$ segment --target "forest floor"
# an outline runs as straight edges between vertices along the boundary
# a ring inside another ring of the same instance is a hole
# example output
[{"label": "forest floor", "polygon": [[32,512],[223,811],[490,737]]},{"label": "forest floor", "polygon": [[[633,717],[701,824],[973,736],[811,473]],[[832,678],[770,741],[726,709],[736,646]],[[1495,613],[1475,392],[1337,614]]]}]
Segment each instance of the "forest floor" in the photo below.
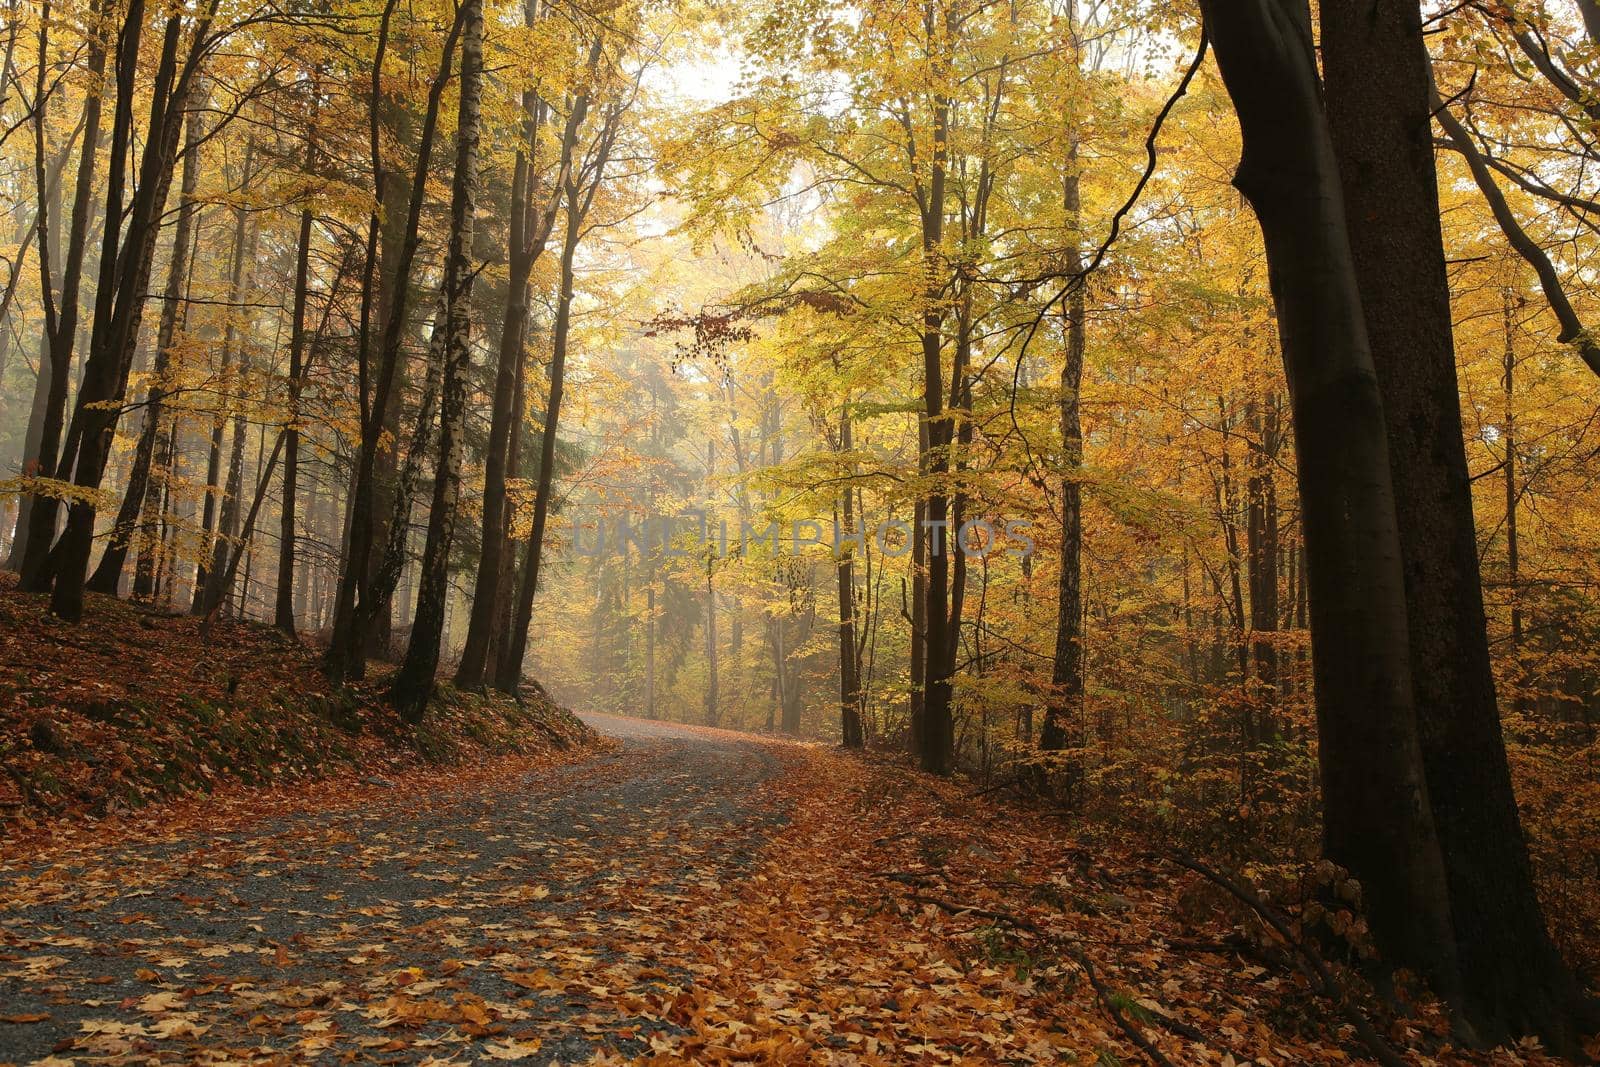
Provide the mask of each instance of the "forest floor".
[{"label": "forest floor", "polygon": [[577,763],[511,772],[416,772],[280,810],[227,806],[211,822],[159,805],[122,819],[118,832],[51,841],[0,866],[0,1062],[128,1062],[997,1062],[1289,1064],[1359,1062],[1369,1055],[1350,1023],[1360,1011],[1407,1062],[1542,1062],[1535,1048],[1469,1057],[1449,1050],[1438,1014],[1424,1005],[1401,1019],[1372,1004],[1337,1007],[1314,993],[1264,930],[1196,875],[1139,852],[1084,847],[1062,822],[884,762],[806,745],[629,719],[585,717],[622,747]]},{"label": "forest floor", "polygon": [[69,834],[144,805],[187,797],[201,802],[194,811],[212,818],[221,804],[238,803],[249,809],[302,798],[309,786],[322,793],[409,771],[499,763],[496,768],[580,758],[601,739],[571,714],[533,690],[520,702],[498,694],[472,695],[443,686],[420,725],[404,724],[383,698],[383,667],[364,683],[338,687],[327,681],[313,647],[263,624],[220,620],[205,634],[200,620],[93,594],[83,624],[66,624],[48,615],[46,597],[16,592],[14,575],[0,575],[0,855],[15,850],[18,838]]}]

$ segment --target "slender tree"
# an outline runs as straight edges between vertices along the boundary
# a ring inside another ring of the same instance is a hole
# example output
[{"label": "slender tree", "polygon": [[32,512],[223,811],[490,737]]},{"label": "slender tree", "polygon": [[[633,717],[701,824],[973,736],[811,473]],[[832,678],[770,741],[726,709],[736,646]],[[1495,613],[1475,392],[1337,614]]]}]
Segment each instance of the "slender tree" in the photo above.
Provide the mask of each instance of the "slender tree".
[{"label": "slender tree", "polygon": [[[495,688],[513,694],[521,685],[524,660],[554,482],[555,448],[565,383],[565,367],[571,327],[576,255],[597,193],[604,183],[611,154],[621,130],[621,121],[632,99],[624,99],[607,105],[595,134],[581,160],[574,154],[572,165],[562,167],[560,182],[561,202],[565,220],[559,270],[559,286],[552,336],[552,351],[531,530],[525,549],[511,630],[503,644],[495,678]],[[595,67],[604,38],[596,37],[590,47],[591,71]],[[579,104],[575,98],[570,114],[579,114]],[[569,117],[569,128],[582,128],[582,117],[574,127]],[[585,113],[589,105],[586,98],[581,102]]]},{"label": "slender tree", "polygon": [[[154,558],[144,542],[150,536],[153,508],[159,503],[159,482],[152,477],[158,438],[162,436],[164,404],[174,347],[183,318],[184,298],[194,234],[203,114],[199,109],[189,112],[179,205],[156,343],[156,358],[151,381],[145,395],[145,423],[139,437],[121,505],[102,559],[88,582],[88,589],[107,594],[117,593],[127,554],[136,531],[141,539],[138,547],[141,564]],[[135,596],[142,599],[150,596],[150,567],[144,566],[139,572],[146,580],[136,581]]]},{"label": "slender tree", "polygon": [[[305,323],[310,255],[314,218],[308,204],[300,213],[297,247],[289,356],[289,425],[285,432],[280,518],[280,535],[275,607],[275,626],[288,633],[293,633],[296,627],[294,585],[296,553],[296,498],[298,483],[300,437],[299,424],[300,388],[306,336]],[[308,170],[311,162],[313,150],[308,140],[307,149]]]},{"label": "slender tree", "polygon": [[[504,613],[507,585],[510,514],[505,485],[514,454],[511,448],[517,395],[525,365],[529,286],[532,269],[545,249],[559,215],[564,179],[571,169],[580,134],[587,120],[593,81],[601,55],[603,35],[596,35],[589,49],[586,65],[562,130],[554,178],[546,187],[538,168],[538,131],[548,107],[532,87],[523,93],[525,147],[518,150],[514,166],[510,228],[509,278],[497,364],[486,458],[480,555],[466,638],[455,681],[458,686],[474,688],[483,686],[490,671],[490,650],[500,636],[494,631]],[[540,16],[536,2],[525,7],[525,22],[532,26]]]},{"label": "slender tree", "polygon": [[475,275],[471,259],[481,126],[484,29],[483,0],[463,0],[461,66],[455,172],[452,187],[451,218],[444,287],[445,334],[441,353],[442,373],[438,447],[429,525],[422,565],[418,605],[405,658],[390,687],[390,698],[410,722],[419,721],[433,692],[447,610],[449,555],[454,536],[460,493],[461,438],[465,401],[464,369],[469,356],[472,329],[471,290]]},{"label": "slender tree", "polygon": [[[94,331],[68,439],[68,455],[76,451],[73,484],[84,490],[98,490],[104,474],[136,348],[162,210],[167,197],[189,97],[210,45],[210,25],[220,0],[212,0],[189,29],[190,43],[186,51],[181,46],[189,19],[175,12],[167,16],[137,180],[127,211],[127,241],[119,246],[109,240],[105,252],[116,252],[111,267],[102,259]],[[91,495],[75,497],[55,553],[61,557],[53,569],[51,612],[72,622],[80,618],[97,513]],[[119,56],[118,85],[125,83],[128,100],[119,99],[119,112],[131,110],[133,73],[121,64],[136,65],[139,50],[136,39]],[[107,203],[107,232],[115,230],[121,216],[121,180],[112,183]],[[122,122],[125,143],[131,135],[131,117]]]},{"label": "slender tree", "polygon": [[[84,114],[84,135],[77,167],[70,228],[58,291],[51,267],[52,238],[49,197],[41,184],[38,219],[40,232],[39,267],[45,323],[40,382],[46,386],[38,438],[26,464],[38,477],[60,477],[59,451],[79,315],[79,296],[94,198],[107,51],[106,42],[100,35],[108,5],[96,6],[87,45],[86,70],[89,82]],[[11,558],[22,575],[22,588],[42,592],[49,584],[47,557],[57,529],[60,502],[52,494],[30,493],[19,510],[18,531]],[[39,56],[34,123],[36,161],[42,160],[49,99],[44,90],[51,23],[49,3],[42,6],[39,28]],[[116,42],[118,93],[133,80],[122,75],[124,53],[138,44],[127,39],[137,32],[125,24]],[[142,18],[142,0],[130,0],[129,16]],[[121,161],[112,162],[111,172],[120,174]],[[113,127],[120,126],[120,108]]]}]

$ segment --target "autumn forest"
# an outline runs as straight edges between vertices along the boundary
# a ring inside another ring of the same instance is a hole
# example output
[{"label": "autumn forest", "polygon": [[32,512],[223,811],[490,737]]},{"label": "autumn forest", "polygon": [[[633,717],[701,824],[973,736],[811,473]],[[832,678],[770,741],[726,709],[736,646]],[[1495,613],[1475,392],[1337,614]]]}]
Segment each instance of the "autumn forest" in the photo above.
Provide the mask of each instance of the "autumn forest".
[{"label": "autumn forest", "polygon": [[1600,4],[1593,0],[1193,0],[0,0],[0,1063],[645,1063],[1556,1064],[1600,1057]]}]

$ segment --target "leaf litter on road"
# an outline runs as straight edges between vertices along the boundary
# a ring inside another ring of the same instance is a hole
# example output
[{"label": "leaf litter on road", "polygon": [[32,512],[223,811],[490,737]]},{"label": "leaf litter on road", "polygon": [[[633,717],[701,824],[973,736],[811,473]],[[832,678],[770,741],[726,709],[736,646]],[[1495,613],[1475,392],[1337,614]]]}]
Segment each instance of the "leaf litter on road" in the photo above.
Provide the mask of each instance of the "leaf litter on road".
[{"label": "leaf litter on road", "polygon": [[[1174,906],[1189,878],[1129,851],[1091,852],[1049,821],[961,795],[958,786],[910,784],[904,769],[811,746],[754,740],[717,731],[642,727],[622,752],[576,764],[436,776],[350,796],[340,806],[279,810],[205,834],[194,822],[169,835],[60,848],[4,867],[8,899],[0,913],[0,987],[13,1014],[0,1032],[0,1059],[49,1063],[433,1062],[1122,1063],[1157,1054],[1172,1063],[1275,1064],[1360,1062],[1363,1048],[1296,975],[1210,919],[1196,923]],[[1386,1017],[1387,1037],[1423,1063],[1473,1060],[1450,1047],[1443,1021],[1425,1003],[1408,1017]]]}]

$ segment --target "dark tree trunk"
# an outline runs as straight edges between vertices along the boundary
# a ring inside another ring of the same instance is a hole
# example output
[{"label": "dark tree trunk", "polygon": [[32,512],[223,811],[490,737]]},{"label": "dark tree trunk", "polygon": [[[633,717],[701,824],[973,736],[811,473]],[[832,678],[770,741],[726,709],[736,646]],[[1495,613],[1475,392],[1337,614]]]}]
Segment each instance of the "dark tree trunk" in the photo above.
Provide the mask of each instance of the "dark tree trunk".
[{"label": "dark tree trunk", "polygon": [[[220,543],[220,554],[215,567],[216,580],[208,583],[203,592],[201,635],[207,637],[213,623],[224,607],[241,563],[250,548],[255,524],[280,458],[285,438],[283,430],[277,434],[270,454],[265,455],[265,426],[259,437],[255,489],[250,507],[244,512],[237,537]],[[248,596],[248,575],[245,584],[245,596]],[[242,596],[240,615],[246,607]]]},{"label": "dark tree trunk", "polygon": [[[944,409],[942,361],[944,300],[940,268],[942,264],[949,107],[948,101],[941,97],[934,104],[931,168],[921,220],[922,252],[927,277],[921,339],[926,438],[921,464],[934,488],[924,503],[926,583],[924,615],[924,678],[920,729],[914,730],[922,770],[945,776],[954,770],[953,677],[955,647],[950,634],[950,562],[949,499],[944,484],[949,465],[951,421]],[[929,35],[934,35],[930,6]]]},{"label": "dark tree trunk", "polygon": [[1245,423],[1250,432],[1246,494],[1247,517],[1246,534],[1246,560],[1250,601],[1250,635],[1251,663],[1255,678],[1261,685],[1262,715],[1253,723],[1250,739],[1254,744],[1269,740],[1277,732],[1269,711],[1279,685],[1278,656],[1274,640],[1279,612],[1278,567],[1279,550],[1277,497],[1273,469],[1278,450],[1279,434],[1276,398],[1270,396],[1261,402],[1252,401],[1246,407]]},{"label": "dark tree trunk", "polygon": [[275,626],[287,633],[295,633],[295,608],[294,579],[296,555],[296,495],[298,484],[299,450],[298,412],[305,338],[305,317],[313,218],[310,208],[301,211],[298,237],[289,358],[289,424],[285,431],[279,553],[275,605]]},{"label": "dark tree trunk", "polygon": [[[1061,482],[1062,533],[1057,584],[1057,619],[1050,694],[1040,733],[1040,748],[1058,750],[1085,743],[1083,647],[1083,607],[1081,593],[1082,503],[1079,476],[1083,459],[1083,439],[1080,412],[1081,386],[1086,346],[1086,292],[1079,283],[1068,297],[1063,318],[1065,349],[1060,379],[1059,415],[1064,473]],[[1063,204],[1069,229],[1066,271],[1077,276],[1084,267],[1078,244],[1081,203],[1077,140],[1075,133],[1070,136],[1063,190]],[[1066,788],[1073,789],[1079,776],[1075,771],[1067,775]]]},{"label": "dark tree trunk", "polygon": [[[911,753],[916,754],[921,752],[926,694],[926,621],[927,610],[925,553],[925,501],[919,498],[913,505],[913,528],[910,551],[911,584],[909,672],[910,676],[908,746]],[[926,422],[922,422],[919,434],[919,446],[925,452]]]},{"label": "dark tree trunk", "polygon": [[243,504],[242,500],[245,454],[247,447],[247,425],[241,411],[233,414],[226,475],[221,496],[217,534],[212,543],[210,564],[201,591],[203,613],[209,613],[220,605],[225,605],[231,592],[232,576],[226,572],[232,546],[240,541]]},{"label": "dark tree trunk", "polygon": [[507,532],[508,505],[506,483],[512,411],[525,342],[525,330],[528,307],[528,271],[533,259],[524,255],[521,248],[526,215],[527,162],[519,152],[512,194],[510,273],[491,404],[490,432],[486,448],[479,565],[476,573],[467,634],[454,683],[461,688],[481,688],[484,684],[495,627],[499,615]]},{"label": "dark tree trunk", "polygon": [[1460,1009],[1480,1038],[1491,1042],[1534,1033],[1561,1051],[1577,1048],[1578,988],[1547,935],[1538,903],[1506,758],[1488,650],[1469,477],[1463,441],[1430,121],[1430,81],[1419,10],[1414,0],[1379,0],[1362,6],[1324,4],[1321,19],[1329,114],[1348,212],[1351,250],[1386,419],[1407,602],[1411,677],[1428,792],[1448,878],[1450,908],[1461,975]]},{"label": "dark tree trunk", "polygon": [[[104,475],[136,347],[162,211],[170,184],[187,101],[209,35],[209,14],[196,21],[187,60],[179,64],[179,48],[186,19],[171,14],[166,21],[137,181],[128,211],[127,239],[118,250],[113,270],[101,264],[101,286],[112,285],[113,294],[97,293],[95,328],[73,419],[78,446],[73,481],[82,489],[97,490]],[[97,511],[88,499],[77,499],[69,509],[67,522],[53,556],[58,556],[51,602],[52,614],[72,622],[80,618]],[[122,213],[109,210],[114,201],[120,208],[121,188],[118,182],[108,203],[107,230],[114,230]],[[137,44],[125,59],[136,63]],[[119,56],[119,82],[123,78]]]},{"label": "dark tree trunk", "polygon": [[[47,173],[35,172],[44,185],[39,191],[39,206],[29,227],[29,235],[40,242],[41,277],[46,314],[39,330],[38,371],[34,384],[20,459],[21,474],[28,475],[39,473],[43,423],[50,391],[52,319],[57,315],[48,264],[61,259],[62,175],[79,131],[84,131],[92,114],[96,126],[92,136],[98,137],[99,101],[87,101],[75,135],[64,146]],[[29,518],[35,498],[33,494],[23,494],[19,499],[5,568],[19,571],[26,548]],[[28,246],[23,243],[5,295],[0,301],[0,321],[7,317],[22,279],[22,258]],[[102,72],[104,49],[91,42],[91,63],[97,50]],[[46,103],[39,103],[37,121],[43,122],[48,112]],[[89,156],[92,162],[94,149],[86,142],[79,156]],[[35,152],[43,152],[42,136],[36,137]],[[12,331],[8,329],[0,344],[9,344]],[[47,219],[57,218],[57,224],[47,227]],[[81,271],[81,265],[68,265],[75,271]]]},{"label": "dark tree trunk", "polygon": [[[512,624],[501,648],[495,674],[495,687],[513,695],[520,685],[533,605],[537,590],[544,535],[550,509],[554,475],[554,451],[557,438],[574,293],[574,262],[585,219],[603,182],[623,111],[621,104],[607,108],[591,146],[578,165],[576,150],[578,134],[585,123],[590,104],[588,93],[578,94],[564,128],[558,185],[559,198],[551,203],[552,209],[559,205],[565,214],[565,229],[559,269],[559,288],[552,340],[552,358],[549,370],[549,395],[545,410],[532,528],[525,550]],[[590,72],[596,69],[603,51],[604,33],[597,33],[590,46],[587,61]],[[545,225],[552,226],[555,216],[552,210]]]},{"label": "dark tree trunk", "polygon": [[[37,476],[61,478],[64,473],[59,455],[73,355],[79,323],[79,299],[91,217],[95,212],[94,192],[96,159],[99,149],[103,93],[95,92],[85,100],[84,139],[76,174],[71,226],[60,276],[59,301],[51,299],[56,287],[50,264],[54,238],[47,213],[48,197],[41,197],[39,221],[41,233],[39,260],[46,324],[46,341],[39,375],[45,392],[38,439],[28,465]],[[19,546],[14,546],[13,559],[21,573],[20,588],[41,593],[49,587],[48,555],[55,537],[60,507],[58,498],[30,493],[19,512]],[[86,65],[90,83],[99,86],[103,82],[107,53],[104,40],[96,33],[89,38]],[[126,80],[120,76],[123,53],[130,45],[136,53],[138,34],[126,26],[118,40],[119,86],[132,83],[131,71]],[[48,98],[40,91],[36,131],[42,139]],[[131,0],[128,18],[142,20],[142,0]],[[125,164],[114,160],[110,171],[120,180]],[[121,110],[114,117],[113,128],[122,126]],[[43,78],[46,67],[41,54],[38,77]],[[96,7],[96,15],[104,14],[104,3]],[[43,366],[48,360],[48,379]],[[126,151],[125,134],[121,150]]]},{"label": "dark tree trunk", "polygon": [[1384,417],[1352,259],[1337,166],[1322,101],[1306,0],[1205,0],[1204,12],[1223,78],[1239,116],[1244,148],[1235,183],[1255,208],[1265,243],[1296,432],[1310,595],[1326,854],[1361,882],[1375,939],[1390,962],[1423,972],[1448,997],[1457,991],[1458,975],[1445,874],[1422,771],[1411,676],[1405,590]]},{"label": "dark tree trunk", "polygon": [[154,553],[150,541],[161,494],[161,483],[151,477],[158,439],[162,436],[163,407],[172,348],[183,317],[183,300],[197,208],[195,197],[199,174],[199,142],[201,134],[201,113],[197,110],[188,115],[180,201],[157,338],[157,352],[150,386],[146,393],[145,423],[138,441],[123,498],[107,547],[87,586],[90,590],[115,595],[133,536],[139,531],[139,561],[133,593],[137,600],[151,596]]},{"label": "dark tree trunk", "polygon": [[[390,515],[384,523],[385,540],[381,552],[375,553],[372,575],[364,588],[352,620],[352,635],[357,647],[365,647],[364,636],[376,632],[383,618],[390,617],[393,595],[406,566],[411,523],[411,513],[422,473],[423,460],[433,435],[435,411],[442,381],[445,337],[449,325],[442,303],[435,317],[429,345],[424,378],[409,440],[389,493]],[[408,585],[406,603],[402,604],[401,616],[409,620],[413,614],[409,601],[414,590]]]},{"label": "dark tree trunk", "polygon": [[[837,568],[841,730],[843,746],[860,750],[865,744],[861,703],[860,657],[858,648],[853,543],[844,540],[857,532],[852,486],[847,482],[843,492],[841,504],[842,528],[836,538],[840,551]],[[849,400],[847,396],[840,413],[839,430],[839,449],[847,455],[853,452],[853,431]]]},{"label": "dark tree trunk", "polygon": [[[405,302],[400,314],[407,316],[402,328],[409,328],[412,305],[412,279],[396,277],[404,253],[413,187],[387,174],[382,186],[382,224],[377,236],[378,277],[375,303],[376,321],[386,325],[398,299]],[[400,458],[391,442],[398,442],[402,434],[402,402],[409,384],[409,361],[402,353],[392,367],[391,402],[385,404],[382,431],[374,455],[371,480],[373,524],[370,537],[373,547],[389,543],[388,518],[398,513],[409,523],[409,505],[398,507],[396,497],[400,490]],[[361,632],[360,655],[353,674],[363,675],[366,657],[392,659],[393,610],[388,596],[380,609],[367,613],[371,620]],[[397,92],[386,97],[380,120],[396,143],[409,147],[413,146],[415,119],[410,100]],[[379,581],[382,558],[374,551],[357,593],[360,599],[367,599]]]},{"label": "dark tree trunk", "polygon": [[539,574],[544,534],[547,524],[554,477],[555,451],[564,386],[564,374],[571,320],[571,308],[574,292],[574,260],[581,233],[581,215],[576,208],[577,194],[575,187],[569,186],[567,200],[567,219],[560,262],[560,288],[552,337],[552,358],[549,370],[549,392],[545,410],[534,509],[529,539],[525,547],[513,625],[502,648],[496,675],[496,688],[514,694],[521,682],[523,664]]},{"label": "dark tree trunk", "polygon": [[482,94],[484,23],[483,0],[465,0],[461,12],[461,79],[449,246],[447,250],[444,312],[446,329],[443,346],[438,449],[428,531],[422,564],[418,604],[406,655],[391,685],[390,697],[408,722],[419,721],[434,690],[435,676],[441,655],[449,591],[449,559],[459,507],[465,390],[464,373],[470,353],[472,323],[471,292],[475,274],[472,268],[472,249],[478,177]]},{"label": "dark tree trunk", "polygon": [[[520,417],[519,399],[527,345],[529,281],[534,264],[543,252],[555,218],[552,210],[533,211],[532,198],[540,185],[536,171],[538,137],[545,106],[532,88],[523,91],[523,135],[526,147],[519,148],[514,163],[508,257],[509,276],[491,407],[490,433],[486,451],[480,558],[470,611],[469,625],[456,677],[457,686],[479,688],[489,679],[491,663],[503,640],[502,626],[511,560],[509,545],[510,510],[505,486],[515,461],[512,454],[513,430]],[[581,93],[564,131],[560,159],[570,162],[576,132],[587,110],[588,92]],[[540,16],[537,0],[528,0],[524,7],[524,25],[533,26]],[[550,204],[559,203],[559,189]]]},{"label": "dark tree trunk", "polygon": [[[443,92],[453,65],[456,46],[472,4],[458,5],[455,18],[443,44],[439,68],[431,82],[410,187],[404,231],[389,287],[389,305],[383,318],[374,379],[368,382],[369,307],[372,293],[371,265],[376,256],[381,219],[375,212],[368,233],[369,276],[363,288],[363,334],[358,353],[362,407],[362,422],[348,509],[348,540],[335,601],[333,631],[323,667],[333,681],[364,676],[368,634],[356,630],[358,596],[371,600],[364,586],[372,573],[380,494],[377,485],[384,428],[390,425],[388,412],[402,360],[401,343],[406,325],[411,268],[419,241],[421,214]],[[375,67],[373,88],[372,149],[378,199],[383,201],[390,185],[379,154],[378,111],[382,105],[381,70]],[[394,8],[391,0],[384,19],[380,44],[386,46],[389,16]]]}]

